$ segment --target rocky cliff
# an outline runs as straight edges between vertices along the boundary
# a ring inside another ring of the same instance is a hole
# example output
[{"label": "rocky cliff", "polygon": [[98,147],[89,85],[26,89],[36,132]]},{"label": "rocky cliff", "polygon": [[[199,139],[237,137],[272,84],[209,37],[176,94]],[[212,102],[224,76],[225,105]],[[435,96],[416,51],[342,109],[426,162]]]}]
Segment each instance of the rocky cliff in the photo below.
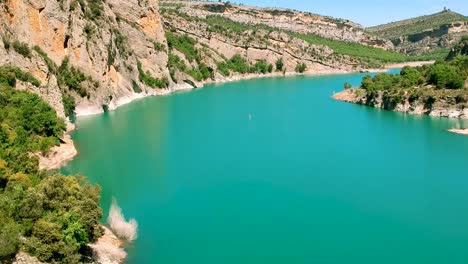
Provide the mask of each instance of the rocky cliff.
[{"label": "rocky cliff", "polygon": [[[393,47],[389,41],[365,33],[362,27],[349,21],[284,9],[246,7],[224,3],[210,3],[146,0],[6,0],[0,2],[0,34],[3,43],[0,47],[1,64],[16,66],[36,77],[42,83],[37,87],[27,83],[18,82],[17,88],[30,90],[40,95],[56,109],[60,116],[92,114],[114,109],[118,106],[147,95],[165,94],[177,89],[197,87],[207,82],[217,82],[263,75],[278,75],[292,73],[316,73],[336,71],[356,71],[367,67],[369,60],[336,52],[325,43],[329,40],[340,44],[353,43],[359,46],[372,46],[388,49]],[[295,34],[308,34],[325,38],[315,44],[298,38]]]},{"label": "rocky cliff", "polygon": [[397,51],[404,54],[413,55],[419,55],[441,51],[445,51],[453,47],[463,36],[468,34],[468,18],[460,14],[445,9],[444,11],[430,15],[394,22],[387,24],[369,28],[366,30],[378,37],[389,39],[394,45],[393,50]]},{"label": "rocky cliff", "polygon": [[142,69],[157,76],[168,76],[167,63],[167,55],[154,50],[154,42],[164,43],[164,34],[158,9],[158,2],[154,0],[139,1],[135,0],[126,1],[114,0],[103,1],[99,0],[8,0],[0,2],[0,31],[4,45],[0,45],[0,54],[3,64],[13,64],[31,73],[43,83],[38,89],[30,86],[24,88],[30,89],[44,97],[63,117],[65,113],[62,102],[64,97],[74,100],[76,104],[76,113],[81,114],[103,112],[103,106],[111,109],[142,94],[159,92],[140,83],[137,67],[137,63],[141,61]]}]

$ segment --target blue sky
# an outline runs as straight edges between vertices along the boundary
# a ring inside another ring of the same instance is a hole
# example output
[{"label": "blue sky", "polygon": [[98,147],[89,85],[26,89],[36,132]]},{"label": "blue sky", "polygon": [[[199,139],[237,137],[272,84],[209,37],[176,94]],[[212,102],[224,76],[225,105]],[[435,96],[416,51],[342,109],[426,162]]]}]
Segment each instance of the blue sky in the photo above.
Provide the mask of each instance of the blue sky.
[{"label": "blue sky", "polygon": [[341,18],[349,19],[365,26],[371,26],[427,14],[438,12],[443,10],[444,6],[464,15],[468,15],[468,1],[464,0],[393,0],[389,1],[375,0],[372,1],[368,0],[297,0],[231,0],[231,2],[249,5],[273,7],[286,7],[309,12]]}]

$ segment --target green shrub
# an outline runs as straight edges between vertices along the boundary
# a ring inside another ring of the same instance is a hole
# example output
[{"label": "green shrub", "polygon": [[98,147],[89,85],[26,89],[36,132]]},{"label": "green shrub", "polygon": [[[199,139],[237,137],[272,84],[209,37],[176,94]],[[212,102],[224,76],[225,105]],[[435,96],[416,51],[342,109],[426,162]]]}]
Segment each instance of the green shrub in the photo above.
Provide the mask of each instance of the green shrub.
[{"label": "green shrub", "polygon": [[247,60],[238,54],[236,54],[228,61],[228,65],[230,70],[243,74],[248,73],[250,68],[248,63]]},{"label": "green shrub", "polygon": [[249,69],[249,73],[260,73],[264,74],[267,73],[268,69],[268,66],[266,62],[267,61],[261,60],[259,61],[258,61]]},{"label": "green shrub", "polygon": [[306,71],[307,67],[308,66],[304,63],[298,63],[295,68],[295,71],[299,73],[304,73]]},{"label": "green shrub", "polygon": [[142,90],[135,80],[132,79],[132,88],[135,93],[141,93],[142,91]]},{"label": "green shrub", "polygon": [[276,63],[276,71],[282,71],[284,66],[284,63],[282,58],[280,58],[276,61],[275,65]]},{"label": "green shrub", "polygon": [[67,56],[64,60],[58,70],[58,80],[59,84],[63,84],[67,86],[71,90],[75,91],[82,97],[88,96],[88,92],[82,83],[88,79],[84,74],[84,73],[74,67],[69,65],[69,60]]},{"label": "green shrub", "polygon": [[147,85],[152,88],[167,88],[169,85],[169,81],[166,77],[160,78],[162,79],[152,77],[149,71],[145,72],[142,68],[142,65],[140,61],[137,61],[137,66],[139,74],[140,81],[141,81]]},{"label": "green shrub", "polygon": [[13,43],[13,49],[18,53],[22,55],[27,58],[31,58],[31,51],[28,45],[28,44],[21,42],[17,40],[16,39]]},{"label": "green shrub", "polygon": [[9,257],[15,254],[19,247],[19,236],[21,231],[20,226],[13,221],[13,219],[1,214],[2,212],[0,211],[0,260],[4,257]]},{"label": "green shrub", "polygon": [[179,36],[171,32],[166,32],[166,36],[168,44],[169,49],[176,49],[184,54],[185,58],[190,62],[197,61],[195,62],[200,63],[201,59],[200,55],[195,45],[197,43],[196,40],[186,35]]},{"label": "green shrub", "polygon": [[99,19],[102,15],[104,12],[103,1],[101,0],[86,0],[86,4],[85,6],[84,1],[80,1],[80,3],[85,11],[84,10],[85,17],[89,20],[95,21]]},{"label": "green shrub", "polygon": [[0,84],[3,84],[8,86],[15,87],[16,85],[16,81],[17,79],[24,82],[28,82],[37,87],[41,85],[40,81],[30,74],[30,73],[22,71],[20,68],[13,66],[0,66]]},{"label": "green shrub", "polygon": [[11,43],[10,39],[4,36],[3,35],[2,39],[4,46],[5,49],[8,50],[10,49]]},{"label": "green shrub", "polygon": [[217,65],[217,70],[224,76],[228,77],[230,74],[229,67],[227,63],[223,62],[218,62]]},{"label": "green shrub", "polygon": [[454,66],[448,65],[444,63],[438,63],[432,67],[430,72],[429,83],[433,84],[442,89],[446,88],[451,89],[458,89],[463,88],[464,84],[464,79],[458,74],[457,70]]},{"label": "green shrub", "polygon": [[210,79],[214,78],[214,73],[213,69],[202,63],[199,66],[199,70],[201,73],[203,81],[204,80],[211,78]]},{"label": "green shrub", "polygon": [[57,66],[48,56],[39,46],[35,45],[33,48],[33,50],[37,52],[39,56],[43,59],[47,66],[49,71],[50,72],[54,74],[58,73],[57,72]]},{"label": "green shrub", "polygon": [[165,47],[162,43],[155,41],[153,41],[154,49],[159,52],[165,51]]},{"label": "green shrub", "polygon": [[68,117],[73,117],[75,114],[75,105],[76,107],[75,99],[71,96],[67,94],[62,94],[62,102],[64,109],[65,115]]},{"label": "green shrub", "polygon": [[425,82],[424,78],[421,73],[421,72],[414,68],[410,67],[405,67],[401,70],[400,74],[402,78],[401,82],[401,86],[405,88],[408,88],[423,84]]}]

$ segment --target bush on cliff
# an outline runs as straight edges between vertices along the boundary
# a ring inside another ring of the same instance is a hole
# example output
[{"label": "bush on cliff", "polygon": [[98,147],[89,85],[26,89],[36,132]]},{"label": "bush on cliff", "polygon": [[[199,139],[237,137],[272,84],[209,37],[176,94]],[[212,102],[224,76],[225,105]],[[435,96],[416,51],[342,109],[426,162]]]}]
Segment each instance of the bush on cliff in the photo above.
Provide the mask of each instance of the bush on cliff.
[{"label": "bush on cliff", "polygon": [[295,68],[295,71],[299,73],[304,73],[306,71],[307,67],[307,65],[303,63],[298,63]]}]

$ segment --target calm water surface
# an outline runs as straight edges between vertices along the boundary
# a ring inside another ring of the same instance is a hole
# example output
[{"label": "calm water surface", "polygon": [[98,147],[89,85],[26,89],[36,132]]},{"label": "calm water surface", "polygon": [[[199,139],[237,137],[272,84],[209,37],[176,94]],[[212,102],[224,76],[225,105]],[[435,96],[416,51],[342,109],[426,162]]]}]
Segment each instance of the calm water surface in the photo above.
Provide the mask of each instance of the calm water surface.
[{"label": "calm water surface", "polygon": [[102,204],[106,215],[112,196],[116,198],[127,217],[136,218],[139,224],[139,238],[128,249],[128,263],[191,264],[328,263],[332,264],[419,263],[468,263],[468,137],[447,133],[447,128],[464,123],[460,121],[406,115],[335,101],[330,98],[334,91],[341,91],[345,80],[357,86],[363,75],[351,75],[261,79],[211,86],[190,92],[144,99],[107,114],[78,119],[78,129],[73,135],[80,155],[63,170],[67,173],[82,173],[103,187]]}]

